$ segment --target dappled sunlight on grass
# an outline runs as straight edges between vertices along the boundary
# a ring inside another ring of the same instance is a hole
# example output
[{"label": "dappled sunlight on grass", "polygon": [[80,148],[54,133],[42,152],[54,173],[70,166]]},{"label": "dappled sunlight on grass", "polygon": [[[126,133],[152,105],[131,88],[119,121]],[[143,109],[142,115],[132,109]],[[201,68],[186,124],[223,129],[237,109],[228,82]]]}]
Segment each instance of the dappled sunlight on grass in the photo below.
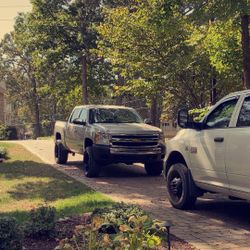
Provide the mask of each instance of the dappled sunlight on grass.
[{"label": "dappled sunlight on grass", "polygon": [[[45,203],[56,207],[59,216],[66,216],[75,214],[79,214],[90,211],[97,207],[101,207],[106,206],[112,203],[110,199],[99,193],[92,190],[88,187],[81,183],[76,181],[70,177],[56,170],[50,166],[41,162],[41,160],[36,157],[19,145],[13,144],[7,144],[10,159],[4,163],[0,164],[0,216],[11,214],[20,220],[25,220],[27,211],[37,206]],[[0,146],[5,146],[6,144],[0,143]]]}]

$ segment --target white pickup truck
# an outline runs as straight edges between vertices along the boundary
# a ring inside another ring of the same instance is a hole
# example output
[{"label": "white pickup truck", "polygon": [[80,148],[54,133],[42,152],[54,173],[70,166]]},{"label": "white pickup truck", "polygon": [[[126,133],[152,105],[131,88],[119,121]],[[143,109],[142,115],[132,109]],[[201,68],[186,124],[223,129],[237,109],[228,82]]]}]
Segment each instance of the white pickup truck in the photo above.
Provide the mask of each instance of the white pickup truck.
[{"label": "white pickup truck", "polygon": [[159,128],[146,124],[135,110],[131,108],[120,106],[94,105],[88,105],[84,106],[78,106],[74,108],[67,122],[57,121],[55,125],[54,135],[55,143],[55,158],[57,163],[64,165],[67,161],[69,153],[76,153],[84,155],[83,165],[86,177],[98,177],[102,167],[111,163],[125,163],[129,164],[136,163],[144,163],[145,169],[148,175],[154,176],[161,175],[163,168],[163,160],[165,156],[165,147],[163,133]]},{"label": "white pickup truck", "polygon": [[175,208],[184,209],[188,209],[193,207],[197,198],[207,192],[223,193],[231,198],[236,198],[250,200],[250,90],[233,93],[225,97],[212,107],[208,113],[201,122],[196,122],[190,121],[187,110],[180,110],[178,114],[178,125],[184,129],[180,130],[176,136],[167,143],[167,148],[166,163],[164,167],[164,175],[166,179],[170,202]]}]

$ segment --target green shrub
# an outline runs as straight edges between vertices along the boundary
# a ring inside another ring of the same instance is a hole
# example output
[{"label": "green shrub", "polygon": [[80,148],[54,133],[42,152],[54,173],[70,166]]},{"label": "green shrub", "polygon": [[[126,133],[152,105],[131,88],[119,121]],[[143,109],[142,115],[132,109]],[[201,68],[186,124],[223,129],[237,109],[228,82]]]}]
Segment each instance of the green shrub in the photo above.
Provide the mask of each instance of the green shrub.
[{"label": "green shrub", "polygon": [[7,159],[8,157],[8,153],[6,149],[2,147],[0,147],[0,160],[2,158],[3,159]]},{"label": "green shrub", "polygon": [[7,131],[7,127],[5,125],[1,124],[0,125],[0,140],[7,140],[8,136]]},{"label": "green shrub", "polygon": [[29,220],[26,226],[26,233],[30,236],[31,236],[35,238],[46,236],[45,237],[49,236],[53,236],[55,232],[56,212],[55,208],[47,206],[42,206],[35,209],[31,210],[29,216]]},{"label": "green shrub", "polygon": [[18,139],[17,132],[17,128],[13,126],[7,126],[6,130],[7,134],[7,139],[10,140],[16,140]]},{"label": "green shrub", "polygon": [[23,237],[22,232],[19,226],[14,218],[6,217],[2,217],[4,218],[0,218],[0,250],[21,250],[22,248],[22,243]]},{"label": "green shrub", "polygon": [[46,136],[51,136],[53,134],[54,122],[52,122],[49,120],[42,120],[41,125],[41,133],[44,138],[44,136],[48,137]]},{"label": "green shrub", "polygon": [[16,127],[11,126],[7,126],[3,124],[0,124],[0,140],[16,140],[17,138],[17,131]]},{"label": "green shrub", "polygon": [[132,205],[128,205],[124,203],[117,203],[108,208],[99,208],[94,210],[92,216],[93,218],[97,216],[103,218],[103,220],[111,224],[112,224],[115,229],[119,228],[120,225],[129,223],[128,221],[131,216],[142,216],[146,215],[145,211],[144,211],[140,208],[138,206]]}]

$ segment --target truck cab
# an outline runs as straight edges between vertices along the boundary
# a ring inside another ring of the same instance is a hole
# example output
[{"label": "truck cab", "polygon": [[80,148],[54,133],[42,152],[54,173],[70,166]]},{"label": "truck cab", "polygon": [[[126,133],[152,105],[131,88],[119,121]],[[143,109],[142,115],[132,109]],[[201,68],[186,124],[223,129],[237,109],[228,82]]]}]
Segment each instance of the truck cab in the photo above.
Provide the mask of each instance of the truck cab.
[{"label": "truck cab", "polygon": [[178,125],[183,129],[171,140],[167,144],[167,148],[166,163],[164,167],[164,175],[166,179],[169,196],[170,201],[174,207],[182,209],[193,207],[197,197],[202,195],[206,192],[215,192],[222,193],[231,197],[250,200],[250,100],[250,90],[230,94],[213,106],[201,122],[196,122],[190,121],[189,115],[186,110],[179,111],[178,118]]}]

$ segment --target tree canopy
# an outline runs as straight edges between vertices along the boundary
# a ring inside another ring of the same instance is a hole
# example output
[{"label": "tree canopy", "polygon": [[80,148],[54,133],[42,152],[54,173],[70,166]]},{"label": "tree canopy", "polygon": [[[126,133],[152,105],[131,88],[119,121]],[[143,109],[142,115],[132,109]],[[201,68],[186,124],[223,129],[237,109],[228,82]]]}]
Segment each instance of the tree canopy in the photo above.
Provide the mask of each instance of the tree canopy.
[{"label": "tree canopy", "polygon": [[16,116],[22,121],[34,124],[36,135],[43,133],[43,125],[58,118],[65,118],[74,105],[92,103],[115,103],[147,107],[151,112],[151,117],[155,124],[159,124],[159,119],[174,118],[178,108],[185,106],[189,108],[202,108],[211,104],[224,95],[232,91],[250,87],[250,65],[249,20],[250,8],[248,0],[235,1],[231,0],[216,1],[196,0],[189,1],[169,0],[93,0],[32,0],[32,12],[22,13],[16,18],[15,29],[2,40],[0,48],[0,75],[7,83],[12,102],[15,103]]}]

